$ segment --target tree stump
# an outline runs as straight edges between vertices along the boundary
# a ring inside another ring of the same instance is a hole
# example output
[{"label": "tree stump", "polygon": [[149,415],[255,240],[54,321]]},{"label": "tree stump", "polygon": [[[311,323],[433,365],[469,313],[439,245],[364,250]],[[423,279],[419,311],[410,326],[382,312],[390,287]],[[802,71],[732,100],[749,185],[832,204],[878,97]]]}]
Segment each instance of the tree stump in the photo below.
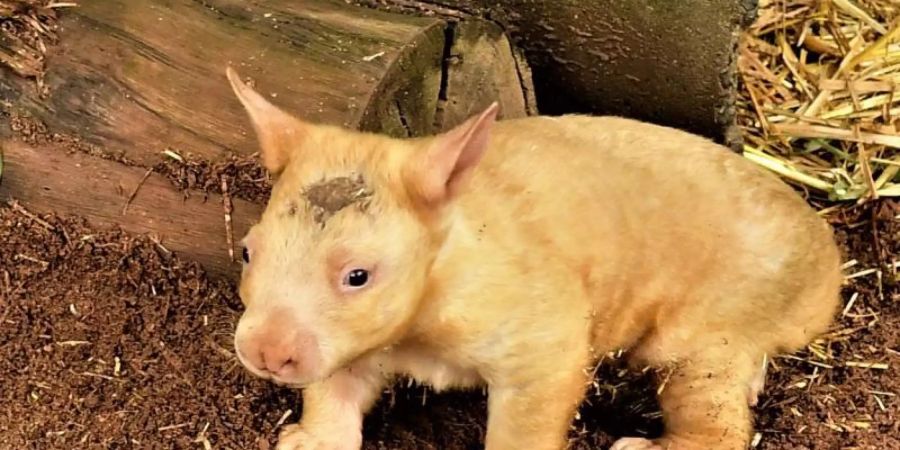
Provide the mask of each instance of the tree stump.
[{"label": "tree stump", "polygon": [[[10,126],[0,132],[7,162],[0,185],[0,199],[20,198],[23,206],[34,211],[81,215],[100,225],[120,224],[128,231],[156,234],[168,248],[201,261],[214,272],[235,274],[241,266],[229,257],[222,204],[234,196],[232,216],[234,241],[239,239],[259,213],[262,198],[220,191],[217,179],[207,201],[180,201],[182,193],[157,172],[146,169],[179,163],[163,156],[163,152],[210,164],[256,152],[256,140],[248,119],[225,78],[225,68],[230,65],[282,108],[312,121],[389,134],[397,137],[426,135],[446,129],[494,100],[500,100],[503,118],[524,116],[535,110],[529,71],[498,25],[483,20],[460,27],[438,18],[422,18],[348,5],[344,0],[205,0],[106,0],[79,2],[79,7],[58,8],[58,42],[47,49],[40,73],[20,69],[41,67],[40,59],[29,52],[27,60],[17,61],[15,51],[0,59],[0,94]],[[94,156],[66,155],[66,150],[86,151]],[[42,20],[48,11],[38,9],[29,11]]]}]

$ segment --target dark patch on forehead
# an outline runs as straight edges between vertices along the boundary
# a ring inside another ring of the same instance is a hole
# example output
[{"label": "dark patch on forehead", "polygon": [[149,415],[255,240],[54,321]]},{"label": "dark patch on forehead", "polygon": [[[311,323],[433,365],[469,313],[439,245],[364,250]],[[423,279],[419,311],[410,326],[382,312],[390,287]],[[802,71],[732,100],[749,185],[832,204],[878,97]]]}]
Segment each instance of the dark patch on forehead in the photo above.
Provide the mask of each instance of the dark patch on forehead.
[{"label": "dark patch on forehead", "polygon": [[287,215],[292,217],[295,216],[298,210],[298,206],[296,202],[294,200],[290,200],[292,201],[289,201],[287,206],[286,213]]},{"label": "dark patch on forehead", "polygon": [[367,210],[372,194],[361,175],[328,178],[310,185],[303,190],[302,194],[311,207],[315,221],[323,226],[328,219],[338,212],[350,206],[355,205],[362,211]]}]

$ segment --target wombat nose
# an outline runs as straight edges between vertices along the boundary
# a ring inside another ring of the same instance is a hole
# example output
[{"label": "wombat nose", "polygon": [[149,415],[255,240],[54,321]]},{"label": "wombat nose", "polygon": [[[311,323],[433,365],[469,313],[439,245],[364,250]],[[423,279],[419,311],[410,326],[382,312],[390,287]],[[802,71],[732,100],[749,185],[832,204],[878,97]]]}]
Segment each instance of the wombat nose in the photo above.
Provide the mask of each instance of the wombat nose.
[{"label": "wombat nose", "polygon": [[318,372],[321,355],[316,337],[307,330],[292,324],[282,324],[274,321],[264,323],[263,326],[240,328],[235,337],[235,347],[241,362],[253,371],[260,374],[271,375],[283,380],[294,380],[313,376]]},{"label": "wombat nose", "polygon": [[296,361],[290,349],[283,345],[264,346],[260,350],[261,365],[260,369],[276,375],[283,375],[289,372],[296,368]]}]

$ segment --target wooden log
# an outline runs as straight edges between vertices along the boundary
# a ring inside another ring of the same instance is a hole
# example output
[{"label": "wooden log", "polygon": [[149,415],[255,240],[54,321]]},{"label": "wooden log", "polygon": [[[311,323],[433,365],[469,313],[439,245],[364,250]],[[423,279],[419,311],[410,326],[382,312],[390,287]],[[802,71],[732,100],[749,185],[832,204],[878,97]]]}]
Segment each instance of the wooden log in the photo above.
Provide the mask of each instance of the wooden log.
[{"label": "wooden log", "polygon": [[[76,213],[99,227],[119,226],[132,233],[157,237],[164,248],[201,263],[207,270],[216,275],[238,276],[241,266],[240,260],[232,261],[228,251],[222,198],[213,194],[204,201],[204,195],[193,195],[187,198],[173,188],[167,180],[142,168],[132,167],[81,153],[68,153],[63,150],[46,146],[38,148],[13,140],[2,142],[3,170],[0,180],[0,202],[15,199],[28,209],[38,213]],[[232,199],[232,219],[234,238],[236,242],[245,234],[262,211],[262,206],[238,199]],[[240,257],[240,248],[235,248],[236,260]]]},{"label": "wooden log", "polygon": [[[419,136],[443,130],[459,122],[463,116],[499,99],[505,117],[519,117],[534,111],[530,73],[497,25],[478,21],[459,28],[443,20],[375,11],[338,0],[107,0],[79,2],[81,6],[60,12],[58,44],[38,59],[47,71],[36,76],[41,89],[14,62],[0,57],[0,96],[11,124],[0,131],[5,166],[0,185],[0,202],[12,198],[34,211],[83,216],[97,226],[115,225],[137,234],[154,233],[167,248],[201,262],[212,273],[235,276],[241,265],[229,258],[222,197],[197,195],[187,198],[168,180],[146,169],[159,166],[164,150],[171,149],[194,160],[218,162],[228,153],[249,154],[256,150],[256,140],[244,110],[231,91],[223,71],[231,64],[282,108],[310,120],[400,136]],[[233,198],[233,238],[238,241],[263,209],[261,205]]]},{"label": "wooden log", "polygon": [[[0,97],[45,123],[52,132],[76,135],[108,152],[147,167],[158,161],[160,152],[168,147],[214,161],[227,152],[250,153],[256,146],[246,117],[224,78],[225,66],[233,65],[282,107],[312,120],[401,136],[426,134],[441,128],[436,116],[448,68],[444,54],[454,43],[448,41],[444,20],[380,12],[348,4],[341,0],[211,0],[200,2],[185,0],[106,0],[85,2],[61,12],[59,44],[48,51],[43,79],[47,92],[42,96],[29,81],[5,71],[0,79]],[[472,66],[487,90],[454,99],[468,109],[496,97],[503,102],[505,118],[526,115],[524,92],[530,91],[530,79],[521,79],[506,39],[495,25],[484,24],[484,37],[495,48],[506,46],[505,54],[483,54],[489,61],[464,61],[452,70],[464,79]],[[486,64],[493,72],[485,78],[481,73]]]},{"label": "wooden log", "polygon": [[539,106],[544,113],[581,112],[624,115],[686,129],[733,144],[735,139],[734,114],[737,75],[735,64],[737,40],[743,28],[755,19],[757,0],[603,0],[583,1],[529,0],[353,0],[380,10],[417,12],[464,21],[474,17],[487,17],[502,25],[516,44],[524,49],[533,71]]}]

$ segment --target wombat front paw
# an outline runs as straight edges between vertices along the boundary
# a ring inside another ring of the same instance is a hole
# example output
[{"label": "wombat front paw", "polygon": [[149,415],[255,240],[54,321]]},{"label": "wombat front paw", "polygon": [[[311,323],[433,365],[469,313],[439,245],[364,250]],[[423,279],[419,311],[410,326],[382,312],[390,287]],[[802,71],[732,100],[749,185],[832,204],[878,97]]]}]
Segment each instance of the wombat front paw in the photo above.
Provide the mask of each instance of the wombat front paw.
[{"label": "wombat front paw", "polygon": [[652,441],[647,439],[641,438],[626,437],[617,440],[609,450],[664,450],[661,446],[656,444]]},{"label": "wombat front paw", "polygon": [[285,426],[281,432],[274,450],[360,450],[362,442],[362,438],[359,432],[352,433],[342,432],[331,430],[325,430],[315,433],[306,430],[299,424]]}]

